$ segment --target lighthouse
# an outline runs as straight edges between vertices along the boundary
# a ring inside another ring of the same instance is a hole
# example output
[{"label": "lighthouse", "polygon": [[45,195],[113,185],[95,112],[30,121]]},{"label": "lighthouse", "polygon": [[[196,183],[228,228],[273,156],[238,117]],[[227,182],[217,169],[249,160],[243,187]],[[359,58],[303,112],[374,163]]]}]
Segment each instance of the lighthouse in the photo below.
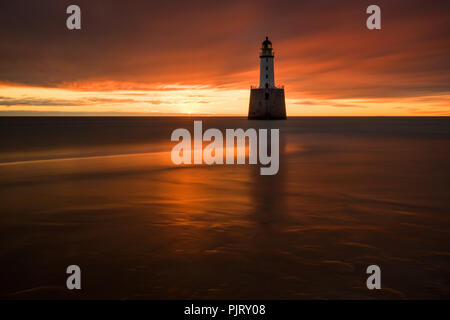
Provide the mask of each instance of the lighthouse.
[{"label": "lighthouse", "polygon": [[260,51],[260,78],[259,87],[251,87],[248,119],[286,119],[284,87],[275,85],[274,68],[274,54],[271,41],[266,37],[262,44]]},{"label": "lighthouse", "polygon": [[272,47],[272,43],[268,40],[267,36],[264,42],[263,40],[260,56],[260,88],[275,88],[274,77],[274,55]]}]

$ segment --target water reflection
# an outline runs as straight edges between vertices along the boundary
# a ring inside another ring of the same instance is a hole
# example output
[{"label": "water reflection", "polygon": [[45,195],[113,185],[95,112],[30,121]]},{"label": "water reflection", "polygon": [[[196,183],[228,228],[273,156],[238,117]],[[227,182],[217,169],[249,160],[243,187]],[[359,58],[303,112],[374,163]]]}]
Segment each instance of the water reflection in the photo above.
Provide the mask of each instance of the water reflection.
[{"label": "water reflection", "polygon": [[[260,176],[260,165],[173,166],[170,159],[171,143],[161,137],[150,143],[110,146],[69,147],[63,157],[51,150],[38,150],[39,156],[32,156],[24,150],[20,160],[0,165],[0,235],[0,261],[5,275],[0,292],[3,297],[72,298],[64,289],[66,265],[76,263],[86,270],[84,298],[401,298],[448,297],[450,290],[446,282],[450,275],[449,246],[448,191],[450,154],[431,150],[449,150],[447,138],[421,138],[404,135],[371,136],[356,134],[332,134],[301,131],[298,123],[293,120],[284,122],[253,122],[256,127],[280,126],[280,170],[276,176]],[[365,268],[369,263],[382,265],[384,291],[376,293],[364,289]],[[247,121],[230,124],[223,120],[211,119],[210,127],[246,127]],[[170,123],[170,128],[187,127],[193,122]],[[163,124],[155,124],[162,131]]]}]

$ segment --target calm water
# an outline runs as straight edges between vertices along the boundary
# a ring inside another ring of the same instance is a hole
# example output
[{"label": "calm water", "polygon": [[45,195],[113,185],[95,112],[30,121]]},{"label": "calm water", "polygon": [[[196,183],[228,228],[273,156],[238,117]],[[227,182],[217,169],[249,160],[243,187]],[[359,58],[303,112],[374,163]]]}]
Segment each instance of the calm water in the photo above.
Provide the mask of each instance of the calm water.
[{"label": "calm water", "polygon": [[[187,128],[192,132],[194,118],[0,118],[0,298],[149,298],[153,299],[204,298],[261,298],[284,299],[337,298],[450,298],[450,118],[292,118],[286,121],[248,121],[243,118],[203,118],[203,128],[280,128],[280,172],[275,176],[259,176],[259,166],[195,166],[175,167],[170,160],[170,133],[177,128]],[[372,264],[381,266],[383,290],[375,292],[365,289],[366,267]],[[65,268],[76,263],[82,270],[82,291],[67,292]]]}]

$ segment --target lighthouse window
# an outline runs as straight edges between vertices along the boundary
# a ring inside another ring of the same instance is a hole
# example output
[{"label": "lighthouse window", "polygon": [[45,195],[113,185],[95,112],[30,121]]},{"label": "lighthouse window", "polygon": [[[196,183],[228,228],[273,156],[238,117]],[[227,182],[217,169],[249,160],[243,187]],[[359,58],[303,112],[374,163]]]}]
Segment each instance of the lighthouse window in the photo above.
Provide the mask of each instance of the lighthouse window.
[{"label": "lighthouse window", "polygon": [[269,93],[265,93],[265,100],[268,100],[269,98]]},{"label": "lighthouse window", "polygon": [[266,79],[268,79],[268,74],[266,74]]},{"label": "lighthouse window", "polygon": [[266,70],[268,70],[268,66],[266,66]]}]

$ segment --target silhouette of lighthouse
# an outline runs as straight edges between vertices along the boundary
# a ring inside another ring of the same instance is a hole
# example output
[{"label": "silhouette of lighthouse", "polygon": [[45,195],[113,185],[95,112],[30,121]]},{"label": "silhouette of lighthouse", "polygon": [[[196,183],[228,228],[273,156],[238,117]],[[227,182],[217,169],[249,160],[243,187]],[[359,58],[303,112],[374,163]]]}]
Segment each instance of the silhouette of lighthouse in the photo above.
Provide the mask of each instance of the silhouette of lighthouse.
[{"label": "silhouette of lighthouse", "polygon": [[285,101],[284,88],[275,86],[274,67],[274,54],[272,44],[267,37],[262,43],[260,54],[260,83],[258,88],[254,87],[251,87],[249,108],[248,119],[286,119]]},{"label": "silhouette of lighthouse", "polygon": [[266,39],[262,44],[260,55],[260,88],[275,88],[274,77],[274,56],[272,48],[272,43],[268,40],[267,36]]}]

